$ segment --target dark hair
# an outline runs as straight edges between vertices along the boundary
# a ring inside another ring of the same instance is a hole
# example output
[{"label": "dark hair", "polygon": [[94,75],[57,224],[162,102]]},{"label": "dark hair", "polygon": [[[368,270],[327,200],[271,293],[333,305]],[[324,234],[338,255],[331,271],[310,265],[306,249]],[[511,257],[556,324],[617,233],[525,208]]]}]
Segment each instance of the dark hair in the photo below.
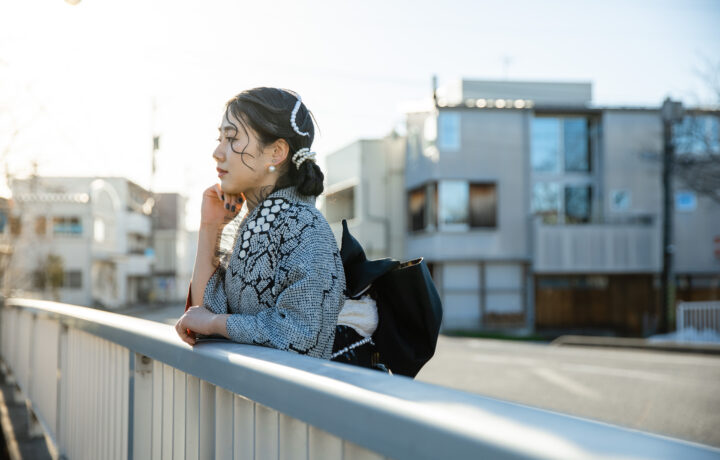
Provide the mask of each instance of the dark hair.
[{"label": "dark hair", "polygon": [[299,135],[291,126],[291,118],[298,96],[293,92],[277,88],[259,87],[241,92],[227,102],[226,109],[238,119],[247,124],[258,134],[261,145],[265,146],[283,138],[289,146],[288,158],[277,167],[280,174],[274,190],[295,186],[299,194],[317,196],[322,193],[324,176],[316,162],[308,160],[304,161],[298,170],[290,158],[299,150],[311,146],[314,138],[314,117],[302,102],[294,120],[300,132],[308,132],[308,136]]}]

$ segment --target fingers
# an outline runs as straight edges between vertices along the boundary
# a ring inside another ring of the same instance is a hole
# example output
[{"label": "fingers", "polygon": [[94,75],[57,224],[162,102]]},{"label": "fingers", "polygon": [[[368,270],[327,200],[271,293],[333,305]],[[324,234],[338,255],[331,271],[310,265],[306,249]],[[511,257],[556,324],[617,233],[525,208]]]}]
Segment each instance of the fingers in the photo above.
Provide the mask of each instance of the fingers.
[{"label": "fingers", "polygon": [[195,345],[196,341],[195,334],[191,331],[185,327],[184,322],[185,315],[183,315],[177,322],[175,326],[176,331],[181,339],[182,340],[190,345]]}]

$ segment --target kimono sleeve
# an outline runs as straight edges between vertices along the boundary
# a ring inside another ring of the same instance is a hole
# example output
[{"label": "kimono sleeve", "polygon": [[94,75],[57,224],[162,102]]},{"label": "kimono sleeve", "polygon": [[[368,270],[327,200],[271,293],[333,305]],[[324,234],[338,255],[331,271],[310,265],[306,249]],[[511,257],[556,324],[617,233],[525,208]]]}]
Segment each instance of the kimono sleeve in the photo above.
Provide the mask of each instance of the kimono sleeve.
[{"label": "kimono sleeve", "polygon": [[228,313],[228,301],[225,286],[225,270],[219,267],[218,267],[208,281],[203,296],[203,305],[214,313],[219,314],[224,314]]}]

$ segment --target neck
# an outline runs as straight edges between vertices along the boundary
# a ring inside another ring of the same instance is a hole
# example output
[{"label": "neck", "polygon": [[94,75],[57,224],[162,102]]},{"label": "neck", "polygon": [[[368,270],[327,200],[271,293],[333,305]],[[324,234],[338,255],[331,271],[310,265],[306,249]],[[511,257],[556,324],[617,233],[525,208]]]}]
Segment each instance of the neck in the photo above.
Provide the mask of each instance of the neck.
[{"label": "neck", "polygon": [[260,203],[266,199],[272,192],[274,190],[275,184],[269,184],[257,187],[242,193],[247,203],[248,210],[251,211]]}]

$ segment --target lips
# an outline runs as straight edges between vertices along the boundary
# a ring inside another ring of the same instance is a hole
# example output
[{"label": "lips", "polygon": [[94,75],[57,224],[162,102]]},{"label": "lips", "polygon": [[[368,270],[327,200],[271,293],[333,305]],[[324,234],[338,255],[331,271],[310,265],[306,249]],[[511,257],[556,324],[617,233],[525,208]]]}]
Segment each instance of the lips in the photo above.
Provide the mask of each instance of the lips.
[{"label": "lips", "polygon": [[217,173],[218,171],[218,176],[221,177],[227,174],[229,172],[220,168],[216,168]]}]

